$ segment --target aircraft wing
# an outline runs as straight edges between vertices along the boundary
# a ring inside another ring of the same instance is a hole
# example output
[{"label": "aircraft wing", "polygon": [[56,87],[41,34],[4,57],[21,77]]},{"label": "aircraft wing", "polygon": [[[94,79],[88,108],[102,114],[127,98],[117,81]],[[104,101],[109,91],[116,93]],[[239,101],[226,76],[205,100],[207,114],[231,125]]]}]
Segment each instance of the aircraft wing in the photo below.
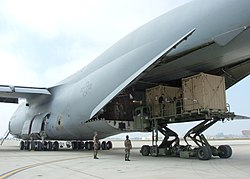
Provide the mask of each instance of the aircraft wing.
[{"label": "aircraft wing", "polygon": [[183,36],[178,39],[172,44],[160,53],[153,58],[143,66],[136,71],[128,78],[122,83],[118,86],[95,107],[90,116],[91,119],[99,110],[100,110],[114,97],[127,86],[137,79],[138,79],[142,76],[149,70],[153,68],[160,63],[161,63],[161,59],[162,59],[170,52],[174,49],[180,44],[184,41],[188,39],[187,38],[193,34],[196,29],[194,28],[188,32]]},{"label": "aircraft wing", "polygon": [[29,101],[35,98],[43,96],[49,96],[52,94],[46,88],[30,87],[16,86],[0,85],[0,102],[11,103],[18,103],[18,99],[20,98],[24,98],[28,100],[26,101]]}]

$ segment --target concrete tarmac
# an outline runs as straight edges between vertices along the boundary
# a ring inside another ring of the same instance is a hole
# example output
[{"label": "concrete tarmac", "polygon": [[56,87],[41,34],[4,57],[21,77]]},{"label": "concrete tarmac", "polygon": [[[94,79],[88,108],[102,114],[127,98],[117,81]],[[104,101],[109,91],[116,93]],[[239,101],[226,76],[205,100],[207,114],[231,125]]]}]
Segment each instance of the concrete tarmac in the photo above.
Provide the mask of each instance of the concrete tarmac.
[{"label": "concrete tarmac", "polygon": [[207,178],[211,179],[216,178],[224,179],[222,178],[232,179],[237,178],[246,179],[250,179],[250,140],[237,140],[227,141],[224,140],[220,141],[211,141],[211,144],[217,146],[223,144],[229,144],[233,150],[233,156],[228,159],[221,159],[218,157],[214,157],[208,161],[201,161],[197,159],[186,159],[171,157],[150,157],[152,156],[144,157],[139,153],[140,147],[144,144],[150,144],[150,141],[131,141],[134,147],[131,151],[131,161],[124,161],[124,156],[123,141],[112,141],[114,146],[113,150],[105,151],[100,150],[98,154],[99,160],[93,160],[93,151],[89,151],[85,150],[81,151],[74,151],[67,149],[63,149],[59,151],[20,151],[17,142],[7,141],[0,148],[0,179],[11,178],[19,179],[50,178],[57,179],[68,178],[101,179],[134,178],[153,179],[151,178],[163,179],[167,178],[176,179],[183,178],[202,179]]}]

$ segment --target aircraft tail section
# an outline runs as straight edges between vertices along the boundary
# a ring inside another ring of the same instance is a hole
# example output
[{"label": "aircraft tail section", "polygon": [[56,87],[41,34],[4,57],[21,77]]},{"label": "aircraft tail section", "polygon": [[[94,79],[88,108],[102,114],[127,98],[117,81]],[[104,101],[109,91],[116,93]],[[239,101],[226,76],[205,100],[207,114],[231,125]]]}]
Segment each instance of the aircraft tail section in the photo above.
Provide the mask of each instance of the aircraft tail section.
[{"label": "aircraft tail section", "polygon": [[[138,79],[149,70],[153,68],[161,62],[162,57],[166,56],[168,53],[174,49],[180,44],[193,34],[196,29],[194,28],[181,37],[176,41],[162,51],[152,58],[142,66],[141,66],[128,77],[125,77],[123,81],[119,84],[113,86],[113,91],[108,93],[106,97],[102,99],[101,100],[91,113],[90,118],[91,118],[109,102],[113,98],[126,87],[132,82]],[[140,49],[135,49],[137,58],[133,58],[136,60],[139,58],[143,58],[141,54],[145,53],[145,48],[149,49],[155,47],[153,46],[157,46],[157,42],[153,42],[150,44],[145,44],[145,46],[140,48],[144,48],[140,52]],[[131,68],[125,64],[124,63],[125,68]],[[115,69],[115,65],[111,66],[110,64],[110,68],[114,67]],[[133,66],[133,63],[129,65]],[[120,64],[119,64],[120,66],[124,64]],[[124,59],[123,62],[125,61]]]}]

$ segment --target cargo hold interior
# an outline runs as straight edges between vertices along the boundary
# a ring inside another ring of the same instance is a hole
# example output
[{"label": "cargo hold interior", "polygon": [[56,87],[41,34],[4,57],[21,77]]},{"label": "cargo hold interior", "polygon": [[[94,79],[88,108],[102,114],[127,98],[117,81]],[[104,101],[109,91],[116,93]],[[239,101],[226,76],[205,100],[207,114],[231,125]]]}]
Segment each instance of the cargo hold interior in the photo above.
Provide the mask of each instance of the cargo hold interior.
[{"label": "cargo hold interior", "polygon": [[177,86],[172,86],[164,84],[148,84],[138,85],[139,82],[130,86],[121,92],[106,105],[94,118],[104,119],[121,129],[129,128],[138,116],[145,116],[149,119],[163,117],[179,116],[199,110],[227,112],[227,108],[225,90],[225,80],[223,76],[218,76],[202,73],[199,74],[180,79]]}]

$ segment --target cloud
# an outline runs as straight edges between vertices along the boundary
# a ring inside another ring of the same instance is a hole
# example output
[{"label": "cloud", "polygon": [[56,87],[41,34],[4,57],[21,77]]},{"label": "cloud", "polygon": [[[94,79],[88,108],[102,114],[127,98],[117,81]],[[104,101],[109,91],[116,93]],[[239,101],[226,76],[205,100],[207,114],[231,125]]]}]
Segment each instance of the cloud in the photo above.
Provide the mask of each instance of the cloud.
[{"label": "cloud", "polygon": [[[21,63],[22,61],[21,59],[19,62],[20,57],[15,56],[14,54],[10,54],[5,52],[1,52],[0,50],[1,63],[4,63],[4,68],[1,68],[1,75],[0,82],[1,84],[22,85],[26,85],[28,86],[33,84],[37,79],[37,74],[33,71],[28,68]],[[25,73],[22,72],[25,71]],[[18,74],[20,75],[15,75]]]},{"label": "cloud", "polygon": [[[9,0],[11,1],[6,1],[4,8],[4,13],[17,23],[25,27],[31,31],[36,32],[44,38],[52,38],[61,34],[62,33],[68,33],[72,36],[72,32],[85,32],[91,34],[93,34],[89,32],[97,31],[101,31],[98,27],[102,26],[102,30],[105,30],[106,25],[110,25],[109,17],[115,15],[114,10],[117,11],[115,8],[113,11],[112,5],[110,8],[110,3],[117,4],[116,1],[96,1],[98,0],[87,1],[75,0],[71,1],[57,0],[49,1],[51,0],[35,1],[31,0],[17,1]],[[117,21],[118,25],[121,19],[122,21],[122,17],[117,16]],[[100,18],[102,14],[107,19]]]}]

